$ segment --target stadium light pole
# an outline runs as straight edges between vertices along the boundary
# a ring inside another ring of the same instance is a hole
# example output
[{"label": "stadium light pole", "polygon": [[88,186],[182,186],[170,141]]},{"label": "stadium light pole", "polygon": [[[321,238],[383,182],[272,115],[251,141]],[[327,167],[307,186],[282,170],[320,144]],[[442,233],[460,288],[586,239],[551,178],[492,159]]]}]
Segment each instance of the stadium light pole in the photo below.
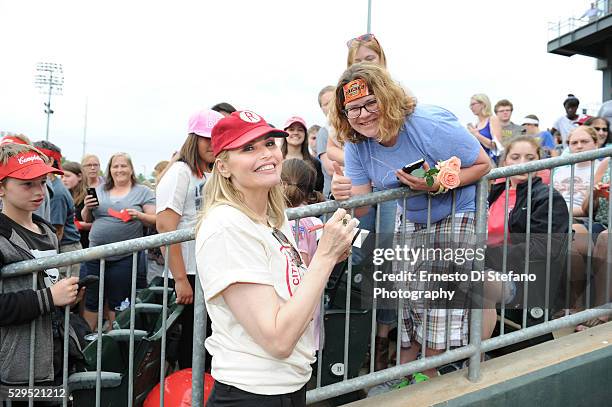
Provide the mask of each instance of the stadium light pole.
[{"label": "stadium light pole", "polygon": [[47,116],[46,133],[46,140],[49,141],[49,135],[50,115],[54,113],[51,107],[51,99],[52,95],[62,95],[64,80],[62,64],[43,62],[36,63],[36,73],[34,81],[35,86],[39,88],[40,92],[48,96],[47,102],[44,103],[45,109],[44,111]]},{"label": "stadium light pole", "polygon": [[368,0],[368,6],[367,25],[367,32],[368,34],[371,33],[371,10],[372,0]]}]

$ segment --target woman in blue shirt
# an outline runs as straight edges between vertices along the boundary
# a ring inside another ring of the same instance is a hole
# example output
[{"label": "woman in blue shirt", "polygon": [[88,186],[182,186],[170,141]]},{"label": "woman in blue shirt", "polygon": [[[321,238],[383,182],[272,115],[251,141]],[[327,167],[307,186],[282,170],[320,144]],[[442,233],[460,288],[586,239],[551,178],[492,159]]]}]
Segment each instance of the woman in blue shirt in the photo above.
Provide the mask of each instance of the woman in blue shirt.
[{"label": "woman in blue shirt", "polygon": [[[428,194],[407,198],[405,209],[399,201],[403,223],[401,227],[408,232],[407,248],[413,248],[426,238],[434,240],[434,245],[444,245],[442,235],[453,233],[453,242],[475,239],[475,183],[490,170],[489,158],[476,139],[461,125],[453,114],[442,108],[434,106],[417,106],[416,101],[405,93],[401,86],[394,82],[386,71],[378,66],[360,63],[349,67],[341,77],[336,88],[335,102],[330,111],[330,120],[344,145],[345,159],[345,176],[337,165],[332,182],[332,192],[336,199],[341,200],[371,192],[373,185],[380,190],[406,185],[416,191],[424,191],[431,194],[431,234],[426,234],[428,219]],[[467,309],[429,309],[417,301],[406,300],[403,316],[401,364],[414,360],[423,343],[429,356],[443,352],[446,348],[446,316],[451,317],[450,346],[461,346],[467,344]],[[425,159],[424,170],[432,168],[437,162],[448,159],[455,155],[461,160],[460,185],[455,190],[455,219],[451,218],[453,198],[437,181],[430,187],[423,178],[404,173],[401,167],[419,159]],[[436,273],[453,272],[447,262],[430,260],[425,263],[414,262],[413,267]],[[472,262],[464,262],[460,268],[471,271]],[[431,375],[436,373],[433,369],[424,373]],[[426,312],[427,325],[423,324]]]}]

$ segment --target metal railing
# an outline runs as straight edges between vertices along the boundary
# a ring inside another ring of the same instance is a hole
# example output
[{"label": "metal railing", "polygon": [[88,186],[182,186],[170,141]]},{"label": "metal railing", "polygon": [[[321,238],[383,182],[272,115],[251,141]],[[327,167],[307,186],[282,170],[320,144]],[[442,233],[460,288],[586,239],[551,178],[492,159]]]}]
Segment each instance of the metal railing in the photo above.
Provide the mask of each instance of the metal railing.
[{"label": "metal railing", "polygon": [[[160,327],[154,336],[136,329],[135,318],[138,306],[136,289],[137,257],[139,251],[165,246],[167,256],[170,245],[195,239],[195,230],[182,230],[171,232],[12,264],[0,269],[0,289],[3,280],[56,267],[101,259],[95,371],[67,375],[68,337],[64,337],[64,359],[63,384],[66,391],[62,405],[68,405],[68,393],[95,388],[95,402],[91,399],[86,405],[101,406],[102,390],[116,386],[127,379],[127,406],[133,406],[135,376],[137,377],[135,357],[143,340],[157,340],[162,345],[159,356],[160,374],[160,407],[164,403],[166,330],[176,320],[176,315],[169,306],[168,271],[168,258],[164,267]],[[349,378],[349,366],[354,357],[349,351],[350,342],[356,338],[351,336],[351,295],[355,266],[350,258],[346,270],[346,295],[344,311],[344,350],[340,364],[343,368],[334,372],[339,382],[322,386],[321,379],[324,367],[322,363],[325,353],[332,350],[322,345],[317,353],[318,360],[316,388],[307,392],[307,402],[312,403],[371,387],[386,381],[469,358],[468,379],[474,381],[479,381],[481,354],[583,322],[594,318],[612,314],[609,303],[610,293],[606,292],[607,306],[587,310],[552,320],[545,307],[544,322],[528,327],[524,320],[519,330],[511,333],[500,332],[500,336],[483,340],[481,334],[483,311],[477,308],[471,310],[469,321],[469,344],[452,349],[447,339],[445,352],[435,356],[427,356],[424,351],[420,359],[400,364],[400,342],[398,334],[396,366],[378,371],[374,369],[374,344],[377,304],[373,302],[369,335],[370,364],[368,374]],[[102,329],[102,293],[104,289],[104,257],[132,254],[132,284],[129,327],[104,333]],[[476,215],[476,233],[486,235],[488,210],[487,199],[490,181],[528,173],[529,201],[534,172],[578,163],[612,156],[612,147],[593,151],[575,154],[508,167],[494,169],[478,183]],[[340,207],[350,210],[374,204],[380,211],[381,202],[400,200],[405,208],[407,199],[421,194],[405,188],[398,188],[352,198],[346,201],[331,201],[287,210],[289,219],[298,219],[309,216],[325,216]],[[123,343],[128,342],[128,373],[104,372],[102,359],[103,343],[106,337],[112,337]],[[193,350],[193,378],[192,405],[203,405],[205,358],[204,335],[195,335]],[[197,278],[194,303],[195,326],[205,327],[207,316],[201,287]],[[321,300],[320,326],[325,327],[325,301]],[[402,322],[403,302],[398,300],[398,328]],[[606,283],[611,281],[612,263],[607,262]],[[607,257],[612,259],[612,239],[608,239]],[[591,188],[589,218],[593,216],[593,193]],[[34,385],[33,363],[30,363],[30,386]],[[484,261],[475,263],[475,270],[484,270]],[[591,163],[591,187],[593,184],[595,165]],[[612,224],[612,206],[609,207],[608,224]],[[380,216],[377,214],[375,230],[380,229]],[[431,197],[428,196],[429,221],[431,213]],[[587,265],[587,282],[590,278],[591,265]],[[552,211],[548,210],[548,223],[552,223]],[[553,192],[553,176],[549,187],[550,197]],[[65,323],[68,323],[69,311],[66,306]],[[504,305],[502,301],[501,311],[503,328]],[[571,235],[572,216],[567,235]],[[32,328],[31,344],[36,333]],[[608,171],[612,180],[612,165]],[[571,237],[567,244],[571,251]],[[400,239],[406,239],[405,230]],[[507,222],[504,235],[507,239]],[[593,251],[589,245],[589,255]]]},{"label": "metal railing", "polygon": [[593,2],[595,4],[595,8],[589,10],[581,17],[572,17],[556,22],[548,22],[548,39],[549,41],[562,36],[586,25],[595,22],[604,17],[612,13],[612,0],[598,0]]}]

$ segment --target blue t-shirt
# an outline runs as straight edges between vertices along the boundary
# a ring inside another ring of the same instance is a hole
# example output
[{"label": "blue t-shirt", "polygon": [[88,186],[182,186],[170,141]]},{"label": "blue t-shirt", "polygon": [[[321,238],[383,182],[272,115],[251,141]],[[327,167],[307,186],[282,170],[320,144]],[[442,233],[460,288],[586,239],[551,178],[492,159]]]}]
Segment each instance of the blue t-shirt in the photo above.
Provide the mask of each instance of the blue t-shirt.
[{"label": "blue t-shirt", "polygon": [[[455,155],[461,160],[462,167],[469,167],[475,162],[481,150],[480,143],[462,126],[454,115],[445,109],[435,106],[419,106],[407,117],[395,145],[390,147],[383,146],[371,138],[357,144],[345,143],[345,175],[351,178],[353,186],[372,184],[379,190],[395,188],[401,185],[397,178],[394,171],[423,157],[432,168],[438,161],[446,160]],[[405,219],[415,223],[427,223],[427,194],[406,199]],[[476,185],[470,185],[456,189],[456,213],[474,212],[476,208],[475,201]],[[431,223],[438,222],[451,214],[452,194],[448,193],[432,197]],[[399,205],[403,205],[403,200],[398,200]]]},{"label": "blue t-shirt", "polygon": [[538,136],[540,140],[541,147],[551,150],[555,149],[556,145],[554,139],[552,135],[549,131],[546,130],[541,132]]},{"label": "blue t-shirt", "polygon": [[59,246],[80,242],[80,235],[74,223],[75,211],[75,207],[74,202],[70,193],[63,184],[60,177],[55,176],[52,182],[53,194],[50,204],[51,224],[56,225],[64,226],[63,235]]}]

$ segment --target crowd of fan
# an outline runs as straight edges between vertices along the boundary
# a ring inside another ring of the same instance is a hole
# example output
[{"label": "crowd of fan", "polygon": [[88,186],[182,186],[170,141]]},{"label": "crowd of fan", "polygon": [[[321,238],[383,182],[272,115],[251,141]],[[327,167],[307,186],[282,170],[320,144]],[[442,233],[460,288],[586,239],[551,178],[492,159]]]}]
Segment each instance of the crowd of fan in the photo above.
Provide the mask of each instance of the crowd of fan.
[{"label": "crowd of fan", "polygon": [[[137,179],[131,157],[125,153],[112,154],[103,172],[98,156],[88,153],[78,162],[66,161],[59,146],[47,141],[32,142],[23,135],[5,136],[0,143],[32,145],[49,158],[52,166],[64,172],[62,176],[49,173],[43,205],[35,212],[54,227],[61,253],[137,238],[157,232],[165,232],[195,226],[202,198],[202,188],[215,161],[210,145],[211,130],[217,120],[236,111],[229,103],[219,103],[211,108],[194,113],[189,120],[187,138],[180,151],[155,166],[155,183],[142,184]],[[510,189],[503,188],[504,179],[493,184],[489,201],[489,241],[492,248],[503,243],[504,219],[509,217],[508,233],[525,233],[525,224],[530,223],[532,233],[548,233],[548,185],[551,181],[554,188],[552,233],[567,234],[570,212],[573,219],[572,275],[570,312],[585,308],[585,298],[587,258],[592,256],[596,291],[595,304],[604,303],[609,197],[609,158],[534,174],[531,190],[533,207],[530,222],[512,216],[512,208],[526,198],[525,177],[513,176]],[[547,130],[535,114],[529,114],[514,123],[512,117],[514,106],[506,98],[493,105],[484,93],[471,96],[469,107],[477,119],[465,127],[482,146],[495,166],[505,166],[597,149],[612,144],[609,117],[578,115],[579,100],[571,93],[563,103],[566,112]],[[289,137],[279,140],[284,160],[282,176],[289,208],[333,199],[331,185],[334,174],[341,174],[344,163],[343,145],[329,124],[307,126],[303,118],[293,115],[282,125]],[[189,306],[181,317],[183,332],[178,360],[180,368],[190,367],[193,332],[193,296],[196,272],[192,246],[171,245],[169,265],[178,302]],[[131,286],[132,255],[110,256],[105,262],[104,314],[109,329],[122,302],[130,296]],[[363,61],[386,67],[386,57],[374,35],[368,34],[349,41],[348,66]],[[377,313],[376,352],[376,371],[389,365],[389,333],[397,319],[396,311],[385,309]],[[137,255],[137,288],[143,288],[157,275],[161,275],[164,253],[152,250]],[[307,231],[322,222],[317,218],[305,218],[293,227],[298,237],[298,248],[307,266],[316,249],[316,236]],[[80,312],[92,330],[96,329],[99,308],[97,284],[87,290]],[[394,234],[398,217],[397,202],[390,201],[380,204],[378,233]],[[60,269],[58,276],[99,275],[100,261],[89,261]],[[336,87],[326,85],[318,95],[318,103],[324,114],[328,115]],[[376,210],[372,208],[361,219],[361,228],[375,230]],[[496,322],[490,319],[483,335],[491,335]],[[580,329],[602,323],[605,318],[584,323]],[[354,251],[354,263],[359,264],[365,254]],[[592,164],[594,168],[594,182],[590,182]],[[510,205],[505,204],[506,194]]]}]

